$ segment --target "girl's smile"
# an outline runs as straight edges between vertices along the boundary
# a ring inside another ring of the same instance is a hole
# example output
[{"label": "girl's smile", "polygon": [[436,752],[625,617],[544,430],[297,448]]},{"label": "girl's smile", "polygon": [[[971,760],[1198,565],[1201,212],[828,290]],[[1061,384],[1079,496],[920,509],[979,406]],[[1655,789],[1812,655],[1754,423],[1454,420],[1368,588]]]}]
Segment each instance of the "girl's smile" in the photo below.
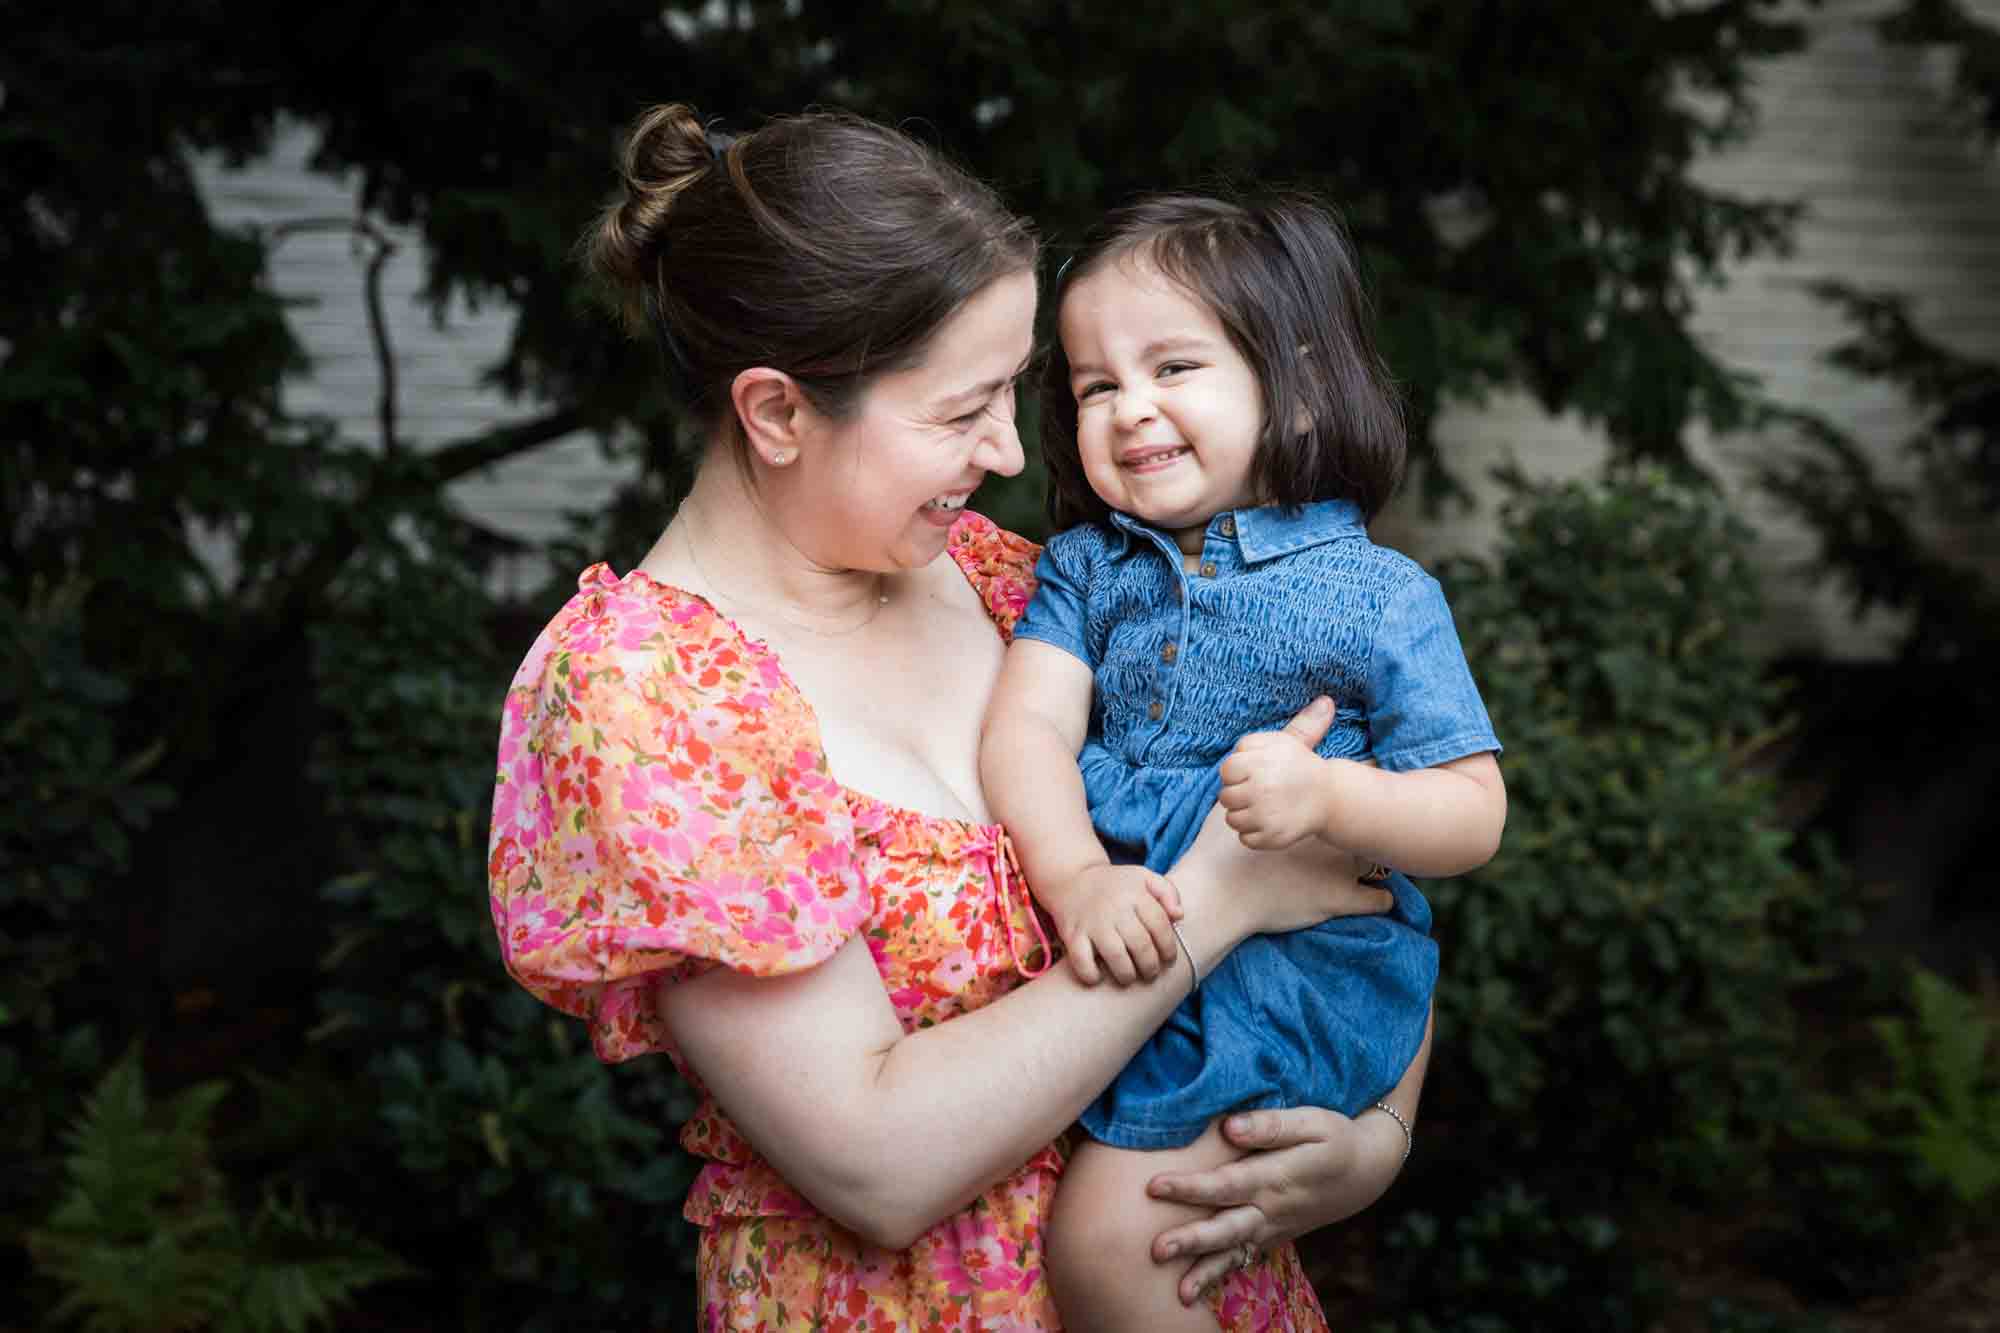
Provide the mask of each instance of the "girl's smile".
[{"label": "girl's smile", "polygon": [[1250,480],[1263,423],[1262,393],[1255,373],[1214,313],[1200,300],[1162,275],[1141,251],[1079,278],[1064,295],[1058,322],[1077,412],[1078,452],[1087,481],[1105,504],[1177,535],[1199,533],[1216,513],[1256,504]]}]

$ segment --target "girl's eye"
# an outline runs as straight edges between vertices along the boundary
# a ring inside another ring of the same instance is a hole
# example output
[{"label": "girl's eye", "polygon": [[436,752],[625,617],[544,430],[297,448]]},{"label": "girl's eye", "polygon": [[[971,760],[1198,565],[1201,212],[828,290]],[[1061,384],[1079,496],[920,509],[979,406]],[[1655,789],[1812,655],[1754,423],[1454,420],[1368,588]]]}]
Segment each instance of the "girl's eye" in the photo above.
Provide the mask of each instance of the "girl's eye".
[{"label": "girl's eye", "polygon": [[1162,363],[1157,373],[1161,377],[1192,370],[1198,368],[1192,363],[1181,361]]},{"label": "girl's eye", "polygon": [[1112,387],[1109,382],[1099,381],[1085,385],[1077,391],[1076,397],[1079,402],[1084,401],[1097,394],[1109,391]]}]

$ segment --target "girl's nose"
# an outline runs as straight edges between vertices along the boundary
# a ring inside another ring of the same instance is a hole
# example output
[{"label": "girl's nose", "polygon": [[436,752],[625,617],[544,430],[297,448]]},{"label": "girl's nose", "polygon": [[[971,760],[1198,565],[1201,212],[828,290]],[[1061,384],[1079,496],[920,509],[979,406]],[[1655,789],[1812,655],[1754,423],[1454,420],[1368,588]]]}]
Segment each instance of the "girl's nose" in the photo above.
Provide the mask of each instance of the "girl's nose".
[{"label": "girl's nose", "polygon": [[1154,410],[1150,395],[1142,390],[1119,390],[1114,407],[1114,419],[1121,428],[1129,429],[1152,419]]}]

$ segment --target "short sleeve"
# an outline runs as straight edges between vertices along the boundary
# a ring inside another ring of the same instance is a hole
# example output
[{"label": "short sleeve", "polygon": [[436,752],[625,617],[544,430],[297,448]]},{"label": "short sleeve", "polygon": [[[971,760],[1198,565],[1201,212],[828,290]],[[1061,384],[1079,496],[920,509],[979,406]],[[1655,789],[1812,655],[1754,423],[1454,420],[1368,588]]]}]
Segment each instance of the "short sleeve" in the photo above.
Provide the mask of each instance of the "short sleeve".
[{"label": "short sleeve", "polygon": [[1435,578],[1423,573],[1404,586],[1386,605],[1372,642],[1369,672],[1368,723],[1372,756],[1382,769],[1398,772],[1430,767],[1478,753],[1501,750],[1466,659],[1441,587]]},{"label": "short sleeve", "polygon": [[953,525],[948,543],[949,552],[982,601],[1003,639],[1010,639],[1034,589],[1034,573],[1041,546],[1000,527],[982,515],[968,509]]},{"label": "short sleeve", "polygon": [[1054,536],[1044,549],[1035,569],[1036,590],[1015,630],[1015,637],[1033,639],[1059,647],[1095,669],[1096,662],[1090,650],[1087,629],[1088,598],[1093,584],[1098,545],[1089,529],[1079,527]]},{"label": "short sleeve", "polygon": [[756,649],[706,604],[635,575],[619,581],[600,565],[543,634],[518,671],[505,699],[489,854],[489,892],[504,963],[521,985],[557,1009],[587,1019],[598,1056],[609,1062],[673,1048],[656,1006],[661,986],[718,965],[761,977],[801,970],[830,957],[867,917],[871,904],[859,877],[850,815],[843,790],[831,779],[810,711],[769,654]]}]

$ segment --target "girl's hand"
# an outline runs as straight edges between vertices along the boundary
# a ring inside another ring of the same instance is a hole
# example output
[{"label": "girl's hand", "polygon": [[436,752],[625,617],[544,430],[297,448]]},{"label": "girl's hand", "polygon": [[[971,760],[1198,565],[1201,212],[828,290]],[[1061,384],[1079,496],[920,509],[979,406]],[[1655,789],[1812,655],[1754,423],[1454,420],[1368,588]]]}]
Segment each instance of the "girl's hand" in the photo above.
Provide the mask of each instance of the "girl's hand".
[{"label": "girl's hand", "polygon": [[[1278,731],[1244,735],[1220,769],[1222,787],[1217,801],[1227,812],[1226,821],[1246,847],[1256,850],[1281,850],[1322,832],[1328,823],[1330,765],[1291,727]],[[1322,715],[1330,721],[1333,711],[1332,701],[1321,698],[1295,719],[1292,727],[1315,724]]]},{"label": "girl's hand", "polygon": [[1069,907],[1056,923],[1076,980],[1087,986],[1096,985],[1105,970],[1119,986],[1130,985],[1136,980],[1150,981],[1176,964],[1180,951],[1170,923],[1183,915],[1179,896],[1171,881],[1140,866],[1100,864],[1087,868],[1072,878],[1060,897]]},{"label": "girl's hand", "polygon": [[[1210,812],[1196,841],[1172,872],[1187,901],[1189,920],[1201,920],[1206,912],[1220,912],[1245,935],[1302,929],[1336,916],[1379,914],[1391,910],[1394,897],[1385,890],[1364,886],[1358,878],[1367,867],[1351,854],[1317,838],[1304,840],[1281,852],[1249,851],[1229,824],[1230,812],[1219,802]],[[1335,716],[1331,701],[1321,698],[1299,713],[1275,736],[1286,736],[1309,752],[1325,734]]]},{"label": "girl's hand", "polygon": [[1400,1172],[1405,1142],[1400,1128],[1385,1114],[1372,1110],[1353,1120],[1332,1111],[1312,1107],[1239,1113],[1224,1119],[1224,1135],[1231,1143],[1254,1152],[1234,1162],[1204,1172],[1160,1174],[1148,1184],[1151,1196],[1215,1208],[1209,1217],[1172,1228],[1155,1239],[1152,1256],[1159,1263],[1194,1260],[1180,1279],[1179,1296],[1184,1304],[1193,1304],[1207,1287],[1240,1266],[1243,1245],[1248,1242],[1259,1254],[1316,1228],[1354,1215],[1378,1199]]}]

